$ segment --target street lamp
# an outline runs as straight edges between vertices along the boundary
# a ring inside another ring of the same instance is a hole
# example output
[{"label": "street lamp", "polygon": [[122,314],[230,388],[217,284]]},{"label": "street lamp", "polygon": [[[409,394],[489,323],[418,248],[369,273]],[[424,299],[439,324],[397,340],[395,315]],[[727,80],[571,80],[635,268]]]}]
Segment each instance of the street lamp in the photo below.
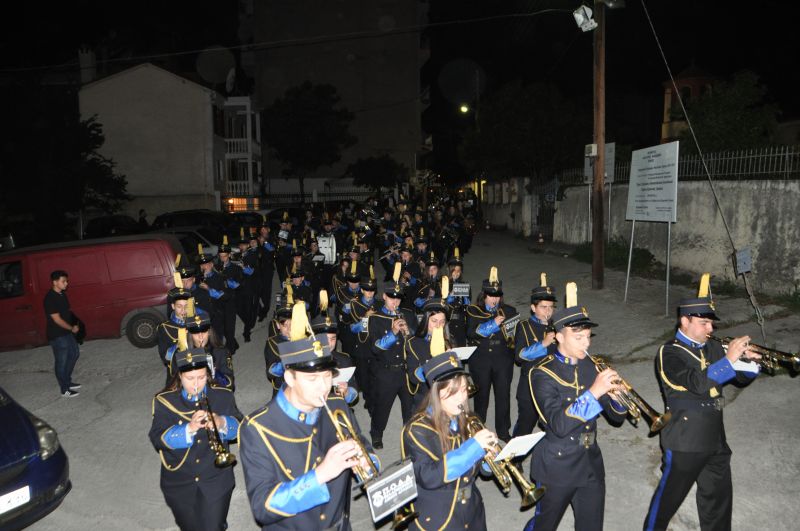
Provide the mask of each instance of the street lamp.
[{"label": "street lamp", "polygon": [[[592,220],[592,289],[604,289],[604,219],[603,204],[605,153],[605,8],[615,9],[626,6],[624,0],[594,0],[594,11],[583,5],[572,13],[581,31],[595,30],[594,39],[594,142],[597,146],[597,155],[593,166],[592,200],[591,216]],[[595,19],[591,19],[594,13]]]},{"label": "street lamp", "polygon": [[468,113],[470,110],[469,106],[466,104],[461,104],[459,108],[460,112],[464,114]]}]

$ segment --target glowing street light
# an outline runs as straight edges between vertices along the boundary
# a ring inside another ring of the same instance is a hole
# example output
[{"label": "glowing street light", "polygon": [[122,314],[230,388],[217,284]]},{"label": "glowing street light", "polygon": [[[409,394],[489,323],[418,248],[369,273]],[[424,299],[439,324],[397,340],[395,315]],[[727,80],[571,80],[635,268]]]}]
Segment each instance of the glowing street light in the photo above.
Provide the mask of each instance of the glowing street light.
[{"label": "glowing street light", "polygon": [[470,111],[470,107],[466,104],[461,104],[459,108],[460,112],[464,114],[468,113]]}]

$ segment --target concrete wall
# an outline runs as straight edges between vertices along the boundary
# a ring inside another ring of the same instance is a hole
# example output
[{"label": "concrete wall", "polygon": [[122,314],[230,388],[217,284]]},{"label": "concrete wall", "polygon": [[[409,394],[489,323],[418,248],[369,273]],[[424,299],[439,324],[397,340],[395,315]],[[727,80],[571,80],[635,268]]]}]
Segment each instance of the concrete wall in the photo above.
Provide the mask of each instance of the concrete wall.
[{"label": "concrete wall", "polygon": [[525,188],[529,182],[529,178],[512,178],[500,183],[484,184],[484,197],[491,199],[482,204],[484,220],[489,222],[492,226],[497,228],[504,227],[526,237],[535,236],[539,229],[534,222],[537,218],[539,203],[538,196],[527,193]]},{"label": "concrete wall", "polygon": [[[800,286],[800,180],[759,180],[755,181],[717,181],[715,187],[736,248],[750,247],[753,260],[752,284],[756,290],[768,293],[791,293]],[[671,265],[697,273],[708,271],[718,278],[735,279],[730,244],[721,217],[716,208],[709,184],[704,181],[679,182],[677,222],[672,226]],[[587,186],[567,188],[563,200],[557,203],[554,228],[554,240],[574,244],[586,242],[588,218]],[[666,261],[667,226],[663,223],[636,222],[634,246],[649,249],[661,263]],[[631,223],[625,219],[628,186],[620,184],[612,187],[610,235],[630,241]]]},{"label": "concrete wall", "polygon": [[[216,96],[208,89],[154,66],[145,64],[116,74],[85,86],[80,91],[80,108],[83,119],[96,114],[102,126],[106,141],[100,152],[115,161],[117,171],[127,177],[128,185],[127,189],[148,212],[150,219],[162,211],[173,209],[179,204],[188,209],[210,206],[208,201],[219,187],[216,181],[217,161],[225,158],[225,140],[213,134],[213,111]],[[138,207],[133,203],[125,206],[125,212],[138,212]],[[206,198],[195,204],[197,197]]]}]

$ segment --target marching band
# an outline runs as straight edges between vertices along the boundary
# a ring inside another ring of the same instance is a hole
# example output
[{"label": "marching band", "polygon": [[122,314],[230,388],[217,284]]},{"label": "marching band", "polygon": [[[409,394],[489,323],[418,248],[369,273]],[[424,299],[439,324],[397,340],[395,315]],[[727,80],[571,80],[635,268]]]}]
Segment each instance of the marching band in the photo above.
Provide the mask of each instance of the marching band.
[{"label": "marching band", "polygon": [[[693,485],[697,484],[697,507],[702,529],[730,529],[732,501],[730,458],[722,417],[724,384],[746,385],[758,374],[760,354],[750,347],[748,336],[718,340],[711,336],[716,315],[705,275],[697,297],[680,301],[676,336],[659,348],[654,365],[666,406],[663,416],[650,407],[607,361],[589,352],[595,323],[577,300],[577,285],[567,284],[562,308],[544,272],[530,294],[530,315],[527,319],[506,302],[498,268],[493,266],[474,297],[464,277],[464,253],[469,250],[476,224],[474,209],[467,202],[450,200],[438,209],[424,210],[403,198],[393,204],[370,200],[362,207],[307,212],[305,220],[294,220],[285,212],[274,235],[269,224],[241,229],[236,255],[225,237],[215,258],[199,249],[193,260],[177,256],[174,288],[168,292],[168,319],[158,327],[158,355],[166,369],[167,385],[153,400],[150,440],[161,458],[161,488],[178,526],[183,530],[224,529],[234,485],[232,443],[237,443],[253,518],[262,529],[349,530],[353,486],[364,492],[373,508],[374,486],[386,481],[414,491],[413,499],[395,499],[395,526],[417,529],[486,529],[486,511],[479,487],[481,475],[507,491],[514,480],[521,489],[523,509],[533,506],[525,530],[555,530],[571,505],[577,530],[602,530],[605,505],[605,469],[597,435],[598,416],[616,426],[648,416],[663,448],[662,473],[642,525],[645,530],[665,530]],[[249,343],[255,324],[269,317],[268,336],[263,346],[268,402],[244,418],[234,400],[237,315],[244,326],[242,337]],[[400,437],[400,462],[384,468],[374,451],[384,449],[386,424],[398,398],[404,427]],[[369,436],[362,432],[355,414],[360,399],[370,416]],[[511,384],[518,366],[516,422],[511,424]],[[495,406],[493,430],[485,425],[492,392]],[[274,273],[282,289],[276,300],[271,296]],[[376,256],[384,271],[382,283],[375,278]],[[529,475],[520,465],[532,452]],[[400,475],[413,469],[413,482]]]}]

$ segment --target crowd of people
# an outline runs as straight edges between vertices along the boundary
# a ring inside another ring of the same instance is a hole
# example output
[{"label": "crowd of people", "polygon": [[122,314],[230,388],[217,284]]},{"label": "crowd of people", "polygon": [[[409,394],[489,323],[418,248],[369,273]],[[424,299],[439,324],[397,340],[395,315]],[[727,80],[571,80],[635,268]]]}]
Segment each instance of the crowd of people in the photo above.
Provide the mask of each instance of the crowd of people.
[{"label": "crowd of people", "polygon": [[[180,529],[224,529],[234,483],[228,446],[237,439],[253,518],[264,529],[348,529],[352,481],[382,467],[373,450],[381,450],[392,404],[399,400],[402,414],[401,457],[412,461],[419,495],[406,509],[405,523],[416,529],[486,529],[486,515],[475,476],[496,474],[490,463],[503,443],[541,427],[545,436],[534,449],[530,472],[537,502],[526,529],[556,529],[567,507],[573,506],[576,530],[602,529],[605,498],[604,466],[596,438],[598,416],[618,425],[631,413],[625,383],[614,369],[601,364],[588,353],[595,323],[577,302],[577,287],[568,284],[562,305],[544,273],[531,289],[529,317],[505,302],[499,268],[492,267],[475,293],[463,279],[465,256],[470,248],[478,214],[462,198],[442,196],[425,209],[417,200],[374,200],[340,209],[308,208],[303,221],[284,216],[275,234],[269,225],[242,228],[234,249],[225,238],[216,257],[202,253],[176,259],[175,287],[168,293],[169,319],[158,328],[158,351],[165,368],[166,386],[153,400],[152,443],[161,456],[161,489]],[[736,366],[740,357],[758,357],[747,349],[749,337],[734,338],[725,347],[707,338],[716,315],[711,296],[702,285],[697,298],[680,301],[677,333],[658,353],[658,374],[672,420],[663,426],[664,469],[644,523],[644,529],[665,529],[693,484],[698,486],[698,508],[702,529],[728,529],[731,521],[730,455],[722,422],[722,386],[733,379],[746,383],[757,373],[757,365]],[[264,385],[272,388],[272,400],[245,418],[235,405],[236,378],[231,361],[237,350],[237,318],[243,323],[242,340],[248,342],[255,322],[270,318],[264,350]],[[511,425],[511,384],[516,366],[520,369],[517,424]],[[364,406],[370,414],[369,432],[362,434],[352,410]],[[495,408],[493,431],[484,424],[492,394]],[[281,292],[272,305],[273,274],[280,280]],[[351,437],[341,437],[341,422],[355,427]],[[339,371],[356,368],[349,382],[338,377]],[[524,454],[507,464],[520,469]]]}]

